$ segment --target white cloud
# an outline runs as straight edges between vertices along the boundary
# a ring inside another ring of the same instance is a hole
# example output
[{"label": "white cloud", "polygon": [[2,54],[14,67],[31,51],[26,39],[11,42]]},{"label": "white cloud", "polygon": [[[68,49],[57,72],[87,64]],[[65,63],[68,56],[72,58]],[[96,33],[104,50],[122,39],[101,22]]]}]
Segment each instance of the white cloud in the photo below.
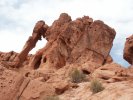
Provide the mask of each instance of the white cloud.
[{"label": "white cloud", "polygon": [[[82,17],[83,15],[87,15],[95,19],[99,19],[102,20],[110,26],[114,28],[116,28],[115,29],[117,33],[114,43],[113,52],[114,48],[118,51],[122,52],[123,50],[125,39],[127,37],[131,34],[132,34],[133,30],[132,25],[133,27],[133,20],[132,18],[133,14],[132,9],[133,11],[133,1],[131,0],[0,0],[0,17],[1,21],[0,26],[0,51],[7,51],[11,50],[20,51],[22,47],[27,39],[29,35],[31,35],[34,25],[38,20],[43,19],[49,25],[51,25],[54,20],[57,19],[60,13],[65,12],[69,14],[74,19],[78,17]],[[42,48],[44,43],[43,41],[41,45],[41,42],[38,47],[34,50],[35,52],[38,48]],[[118,55],[118,53],[113,53],[114,57]],[[120,45],[118,46],[115,45]],[[123,59],[122,62],[123,64]]]}]

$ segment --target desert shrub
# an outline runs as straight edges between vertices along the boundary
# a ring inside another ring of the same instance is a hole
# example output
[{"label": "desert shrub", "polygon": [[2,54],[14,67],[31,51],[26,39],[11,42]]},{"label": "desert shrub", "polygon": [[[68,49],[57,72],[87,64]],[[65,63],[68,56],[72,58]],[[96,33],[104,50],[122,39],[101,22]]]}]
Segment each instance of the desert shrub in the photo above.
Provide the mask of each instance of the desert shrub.
[{"label": "desert shrub", "polygon": [[43,100],[60,100],[58,96],[48,96]]},{"label": "desert shrub", "polygon": [[94,78],[91,82],[90,88],[93,93],[97,93],[105,89],[103,88],[105,87],[103,87],[101,82],[99,80],[95,79]]},{"label": "desert shrub", "polygon": [[77,69],[74,69],[70,74],[71,81],[74,83],[79,83],[83,81],[85,81],[86,77],[86,75],[81,71]]}]

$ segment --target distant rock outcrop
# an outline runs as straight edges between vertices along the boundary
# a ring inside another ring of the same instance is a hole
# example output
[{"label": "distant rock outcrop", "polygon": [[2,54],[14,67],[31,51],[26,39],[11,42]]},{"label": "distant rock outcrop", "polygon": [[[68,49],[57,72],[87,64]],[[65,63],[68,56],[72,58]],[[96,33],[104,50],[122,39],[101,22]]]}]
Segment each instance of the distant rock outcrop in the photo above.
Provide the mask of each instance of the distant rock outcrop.
[{"label": "distant rock outcrop", "polygon": [[128,61],[128,63],[133,65],[133,35],[129,37],[126,39],[126,41],[124,49],[124,55],[123,56],[126,61]]}]

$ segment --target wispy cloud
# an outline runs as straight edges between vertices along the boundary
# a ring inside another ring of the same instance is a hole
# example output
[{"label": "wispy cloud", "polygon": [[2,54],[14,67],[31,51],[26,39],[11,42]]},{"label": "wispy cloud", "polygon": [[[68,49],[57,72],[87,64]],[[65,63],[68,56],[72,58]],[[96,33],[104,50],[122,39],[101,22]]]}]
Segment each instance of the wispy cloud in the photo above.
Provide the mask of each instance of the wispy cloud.
[{"label": "wispy cloud", "polygon": [[[45,22],[49,25],[51,25],[54,20],[57,19],[60,13],[65,12],[69,14],[74,19],[78,17],[82,17],[83,15],[87,15],[95,19],[99,19],[104,21],[107,24],[115,29],[117,33],[113,48],[111,52],[111,54],[115,60],[115,61],[120,63],[124,65],[128,65],[127,64],[122,58],[122,53],[124,46],[125,38],[132,34],[133,30],[132,25],[133,27],[133,20],[132,18],[133,14],[132,9],[133,11],[133,0],[0,0],[0,29],[0,51],[7,51],[14,50],[18,52],[22,49],[22,47],[27,39],[30,34],[31,36],[32,29],[37,21],[41,19],[46,21]],[[36,48],[33,52],[34,52],[39,48],[43,47],[45,42],[47,41],[40,42]]]}]

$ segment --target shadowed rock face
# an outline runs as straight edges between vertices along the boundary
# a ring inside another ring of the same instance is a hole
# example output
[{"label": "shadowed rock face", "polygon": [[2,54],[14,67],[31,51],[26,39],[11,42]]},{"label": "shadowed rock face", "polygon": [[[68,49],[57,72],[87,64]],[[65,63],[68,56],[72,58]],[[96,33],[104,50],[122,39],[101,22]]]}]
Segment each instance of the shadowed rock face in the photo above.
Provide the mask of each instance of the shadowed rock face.
[{"label": "shadowed rock face", "polygon": [[42,67],[48,66],[51,67],[59,68],[63,67],[67,63],[82,63],[88,61],[97,62],[95,63],[104,64],[106,61],[107,57],[108,57],[113,44],[113,40],[116,34],[116,32],[111,28],[105,24],[101,21],[97,20],[98,21],[93,21],[93,19],[88,16],[85,16],[81,18],[75,19],[77,20],[72,21],[70,16],[67,14],[64,13],[60,15],[59,19],[56,20],[47,30],[45,34],[46,34],[46,39],[48,40],[47,45],[36,53],[30,64],[30,66],[34,67],[34,69],[36,64],[41,58],[41,63]]},{"label": "shadowed rock face", "polygon": [[126,39],[126,41],[124,49],[124,53],[123,58],[129,63],[133,65],[133,35],[129,37]]}]

